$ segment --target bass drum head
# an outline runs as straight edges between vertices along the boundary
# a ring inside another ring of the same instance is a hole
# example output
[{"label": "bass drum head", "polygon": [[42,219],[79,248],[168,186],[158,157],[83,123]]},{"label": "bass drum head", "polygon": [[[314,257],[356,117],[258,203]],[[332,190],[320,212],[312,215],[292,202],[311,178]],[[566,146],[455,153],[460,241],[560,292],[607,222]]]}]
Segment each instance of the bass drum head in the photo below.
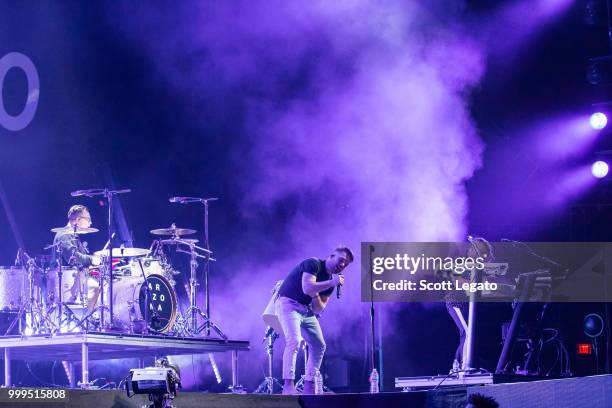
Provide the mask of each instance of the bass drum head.
[{"label": "bass drum head", "polygon": [[145,301],[147,294],[147,285],[149,289],[149,311],[151,319],[149,326],[150,330],[158,332],[167,332],[171,330],[174,324],[176,318],[177,304],[176,296],[173,288],[169,282],[162,276],[153,274],[148,276],[146,287],[144,283],[140,286],[139,303],[140,313],[144,320],[145,312]]},{"label": "bass drum head", "polygon": [[[149,329],[155,332],[169,332],[173,327],[176,318],[177,302],[174,290],[170,284],[163,276],[151,275],[147,277],[146,285],[143,277],[128,276],[114,283],[113,291],[114,305],[114,321],[118,326],[131,333],[142,333],[144,329],[145,300],[148,286],[150,293],[149,309],[151,317]],[[109,291],[105,291],[106,299]]]}]

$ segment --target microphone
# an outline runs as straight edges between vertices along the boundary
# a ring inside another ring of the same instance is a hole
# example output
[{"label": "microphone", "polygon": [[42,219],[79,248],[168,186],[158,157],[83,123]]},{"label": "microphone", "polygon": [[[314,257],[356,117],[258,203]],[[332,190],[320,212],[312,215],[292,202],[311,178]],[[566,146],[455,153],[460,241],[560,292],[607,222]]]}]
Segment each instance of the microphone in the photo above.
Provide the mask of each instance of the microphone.
[{"label": "microphone", "polygon": [[78,190],[70,193],[70,194],[72,197],[76,197],[83,196],[90,192],[90,190]]},{"label": "microphone", "polygon": [[467,239],[470,243],[473,243],[474,239],[473,236],[469,235],[468,234]]},{"label": "microphone", "polygon": [[[340,299],[341,295],[341,289],[342,285],[340,284],[338,284],[336,288],[337,299]],[[340,274],[338,275],[343,275],[341,274]]]},{"label": "microphone", "polygon": [[170,199],[169,197],[169,202],[174,203],[184,203],[186,197],[171,197]]}]

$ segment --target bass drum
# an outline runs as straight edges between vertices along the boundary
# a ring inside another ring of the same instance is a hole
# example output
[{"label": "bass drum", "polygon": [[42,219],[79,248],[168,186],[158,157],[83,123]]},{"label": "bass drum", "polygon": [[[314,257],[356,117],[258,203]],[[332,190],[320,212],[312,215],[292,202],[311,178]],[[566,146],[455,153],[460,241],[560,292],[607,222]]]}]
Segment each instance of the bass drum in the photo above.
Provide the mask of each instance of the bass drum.
[{"label": "bass drum", "polygon": [[[144,315],[145,309],[146,286],[144,284],[144,278],[136,276],[127,276],[114,283],[113,290],[114,306],[114,322],[123,329],[131,333],[144,333],[145,325]],[[173,328],[176,319],[177,309],[177,301],[174,289],[167,279],[162,276],[153,274],[147,277],[147,285],[149,289],[150,297],[149,308],[151,319],[149,330],[154,332],[167,333]]]}]

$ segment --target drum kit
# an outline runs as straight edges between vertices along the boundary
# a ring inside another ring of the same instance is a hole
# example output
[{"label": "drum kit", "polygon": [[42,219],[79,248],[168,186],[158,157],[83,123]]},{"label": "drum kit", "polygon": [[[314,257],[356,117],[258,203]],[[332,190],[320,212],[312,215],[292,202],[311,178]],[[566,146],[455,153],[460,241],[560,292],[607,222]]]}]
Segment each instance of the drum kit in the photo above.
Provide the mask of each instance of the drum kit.
[{"label": "drum kit", "polygon": [[[201,202],[205,207],[205,246],[197,246],[198,240],[187,237],[196,233],[194,229],[180,228],[173,224],[168,228],[153,229],[149,232],[156,237],[149,249],[139,248],[112,247],[113,234],[109,233],[109,240],[103,249],[92,253],[101,260],[100,265],[86,267],[70,262],[65,265],[66,256],[61,240],[56,239],[54,243],[44,248],[52,250],[52,254],[33,258],[20,248],[13,267],[0,267],[0,310],[14,315],[11,324],[0,335],[15,334],[25,335],[40,334],[53,334],[84,331],[109,331],[133,334],[148,334],[183,337],[210,336],[211,329],[222,339],[227,340],[227,336],[209,319],[210,313],[208,286],[209,261],[214,261],[208,242],[208,202],[213,200],[188,197],[178,197],[180,203]],[[177,252],[189,256],[189,307],[181,314],[177,295],[175,277],[181,273],[174,269],[167,255],[167,251],[171,247]],[[99,232],[94,228],[81,228],[68,226],[50,230],[58,235],[67,235],[75,241],[81,235]],[[204,280],[206,305],[203,311],[199,306],[197,288],[200,284],[196,275],[199,261],[204,263]],[[113,192],[105,190],[100,193],[109,198]],[[93,191],[97,194],[100,190],[83,190],[78,193]]]}]

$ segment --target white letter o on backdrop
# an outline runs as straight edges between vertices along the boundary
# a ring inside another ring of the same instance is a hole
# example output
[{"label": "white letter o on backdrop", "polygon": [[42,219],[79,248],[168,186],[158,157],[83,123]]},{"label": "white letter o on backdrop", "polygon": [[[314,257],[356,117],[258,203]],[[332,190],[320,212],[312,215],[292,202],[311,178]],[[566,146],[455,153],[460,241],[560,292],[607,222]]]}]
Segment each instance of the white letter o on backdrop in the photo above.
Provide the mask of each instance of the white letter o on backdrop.
[{"label": "white letter o on backdrop", "polygon": [[[26,55],[16,52],[12,52],[0,58],[0,125],[10,131],[18,131],[24,129],[32,120],[36,112],[39,99],[40,88],[39,87],[39,77],[36,69],[32,61]],[[26,74],[28,89],[27,99],[23,111],[15,116],[10,115],[6,112],[2,95],[6,74],[12,68],[19,68]]]}]

